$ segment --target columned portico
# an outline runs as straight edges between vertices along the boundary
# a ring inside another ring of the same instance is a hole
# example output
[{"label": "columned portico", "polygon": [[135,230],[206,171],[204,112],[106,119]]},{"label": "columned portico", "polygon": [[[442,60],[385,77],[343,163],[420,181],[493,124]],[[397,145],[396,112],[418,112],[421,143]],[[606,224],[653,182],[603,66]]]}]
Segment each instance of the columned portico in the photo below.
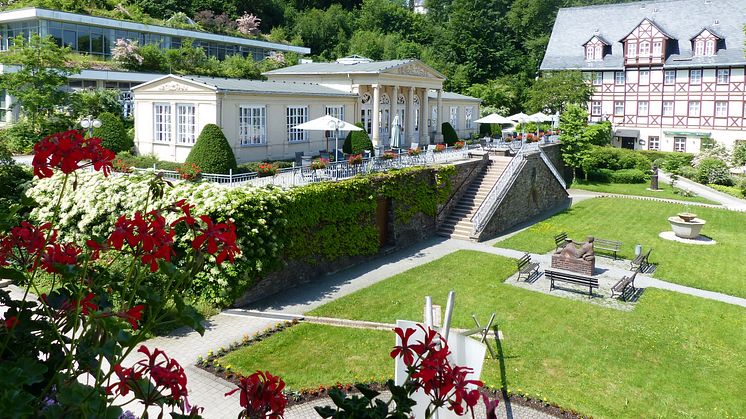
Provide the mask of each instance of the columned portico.
[{"label": "columned portico", "polygon": [[372,85],[373,91],[373,104],[372,127],[372,143],[376,146],[382,145],[380,138],[380,86],[376,84]]},{"label": "columned portico", "polygon": [[415,110],[414,99],[416,94],[416,90],[414,86],[409,88],[407,104],[408,108],[407,115],[406,134],[409,144],[413,142],[418,142],[415,135]]},{"label": "columned portico", "polygon": [[429,116],[431,114],[429,102],[429,89],[425,88],[422,92],[422,98],[420,114],[421,121],[420,122],[420,144],[422,145],[430,143],[430,138],[429,134],[430,128],[428,124]]},{"label": "columned portico", "polygon": [[442,124],[444,120],[443,104],[442,95],[442,89],[437,89],[437,120],[435,140],[436,143],[442,143],[443,141],[442,128]]}]

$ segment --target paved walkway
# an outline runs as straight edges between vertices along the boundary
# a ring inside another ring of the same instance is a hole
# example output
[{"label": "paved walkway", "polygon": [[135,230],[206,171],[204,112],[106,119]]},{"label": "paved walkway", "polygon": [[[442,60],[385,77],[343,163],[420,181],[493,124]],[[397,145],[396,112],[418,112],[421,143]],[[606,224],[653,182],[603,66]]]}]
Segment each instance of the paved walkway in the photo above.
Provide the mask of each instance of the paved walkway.
[{"label": "paved walkway", "polygon": [[[719,203],[730,210],[741,211],[746,211],[746,200],[737,198],[701,184],[692,181],[688,179],[679,177],[676,182],[677,187],[688,190],[702,197]],[[671,183],[670,175],[659,170],[659,176],[661,180],[667,183]]]}]

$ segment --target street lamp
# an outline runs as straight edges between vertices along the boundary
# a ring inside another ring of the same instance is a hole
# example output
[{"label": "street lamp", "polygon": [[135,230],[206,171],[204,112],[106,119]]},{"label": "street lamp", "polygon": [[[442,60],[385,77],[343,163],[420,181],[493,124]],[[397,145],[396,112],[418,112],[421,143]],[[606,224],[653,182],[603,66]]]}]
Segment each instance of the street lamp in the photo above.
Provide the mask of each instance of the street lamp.
[{"label": "street lamp", "polygon": [[335,133],[335,140],[334,159],[335,163],[337,161],[338,145],[338,141],[339,133],[340,129],[344,128],[346,123],[344,121],[340,121],[330,120],[328,124],[328,125]]},{"label": "street lamp", "polygon": [[99,119],[95,119],[91,116],[88,116],[80,121],[80,126],[83,128],[88,130],[88,134],[91,138],[93,133],[94,128],[100,128],[102,124],[102,123]]}]

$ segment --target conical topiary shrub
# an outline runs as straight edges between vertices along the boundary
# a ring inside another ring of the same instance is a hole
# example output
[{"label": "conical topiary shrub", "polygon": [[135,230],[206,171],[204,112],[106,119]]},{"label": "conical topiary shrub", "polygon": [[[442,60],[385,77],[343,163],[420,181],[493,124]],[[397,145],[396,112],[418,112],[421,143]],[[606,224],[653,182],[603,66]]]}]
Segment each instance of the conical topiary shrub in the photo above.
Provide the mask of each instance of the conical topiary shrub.
[{"label": "conical topiary shrub", "polygon": [[350,131],[345,139],[342,151],[347,154],[360,154],[364,152],[364,150],[370,150],[372,156],[373,150],[373,146],[372,142],[364,128],[362,123],[359,122],[354,125],[364,129],[361,131]]},{"label": "conical topiary shrub", "polygon": [[203,128],[185,162],[197,164],[202,173],[228,174],[230,170],[236,171],[237,167],[237,163],[232,149],[221,129],[216,124],[208,124]]},{"label": "conical topiary shrub", "polygon": [[458,141],[458,136],[455,130],[452,125],[448,122],[444,122],[442,125],[442,132],[444,141],[448,146],[452,146],[454,144]]},{"label": "conical topiary shrub", "polygon": [[117,116],[111,113],[106,112],[101,114],[98,118],[101,122],[101,126],[93,130],[93,137],[97,137],[102,139],[102,146],[116,153],[124,151],[131,151],[134,146],[134,142],[128,134],[121,119]]},{"label": "conical topiary shrub", "polygon": [[479,133],[480,137],[490,137],[492,134],[492,128],[491,124],[481,123],[483,124],[479,124]]}]

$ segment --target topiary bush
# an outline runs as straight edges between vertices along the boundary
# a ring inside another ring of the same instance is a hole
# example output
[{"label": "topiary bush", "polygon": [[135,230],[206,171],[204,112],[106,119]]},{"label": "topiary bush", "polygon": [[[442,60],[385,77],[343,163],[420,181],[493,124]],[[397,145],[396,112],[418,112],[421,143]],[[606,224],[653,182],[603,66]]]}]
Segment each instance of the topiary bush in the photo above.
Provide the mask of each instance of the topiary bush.
[{"label": "topiary bush", "polygon": [[371,155],[373,155],[373,145],[369,136],[362,123],[358,122],[356,126],[364,129],[361,131],[350,131],[344,141],[342,150],[346,154],[361,154],[366,150],[371,151]]},{"label": "topiary bush", "polygon": [[443,139],[445,143],[449,146],[454,145],[459,139],[457,134],[455,130],[452,125],[448,122],[442,122],[442,129]]},{"label": "topiary bush", "polygon": [[200,167],[203,173],[222,174],[228,174],[231,170],[236,172],[237,168],[237,163],[232,149],[221,129],[216,124],[207,124],[202,130],[196,141],[185,162],[188,163],[193,163]]},{"label": "topiary bush", "polygon": [[696,168],[697,170],[696,181],[705,184],[715,184],[729,186],[733,185],[733,180],[729,172],[728,166],[721,160],[713,158],[702,159]]},{"label": "topiary bush", "polygon": [[646,182],[649,178],[646,172],[636,169],[620,169],[622,170],[613,171],[611,174],[611,183],[642,183]]},{"label": "topiary bush", "polygon": [[490,137],[492,134],[492,129],[491,124],[479,124],[479,136],[483,138],[484,137]]},{"label": "topiary bush", "polygon": [[98,118],[101,122],[101,127],[93,129],[93,136],[101,138],[103,147],[118,153],[124,151],[131,151],[134,147],[134,142],[129,136],[120,117],[108,112],[100,114]]}]

